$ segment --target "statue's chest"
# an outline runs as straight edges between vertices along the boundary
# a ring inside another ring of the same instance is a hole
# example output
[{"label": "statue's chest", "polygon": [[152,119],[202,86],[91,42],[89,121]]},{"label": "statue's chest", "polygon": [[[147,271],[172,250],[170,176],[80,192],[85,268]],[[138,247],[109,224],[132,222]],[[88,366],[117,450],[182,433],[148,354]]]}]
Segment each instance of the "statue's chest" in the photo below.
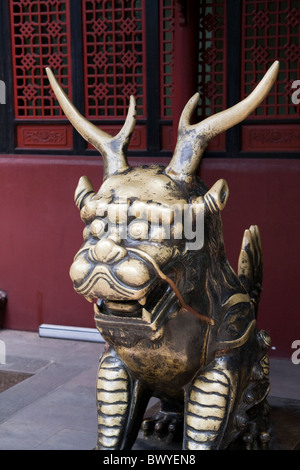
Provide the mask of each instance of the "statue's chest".
[{"label": "statue's chest", "polygon": [[140,349],[135,347],[130,349],[120,348],[116,349],[117,354],[124,363],[129,371],[137,378],[151,385],[160,384],[163,386],[176,386],[181,387],[186,381],[186,377],[189,375],[193,376],[195,372],[200,366],[200,361],[183,352],[183,354],[175,353],[169,348],[162,346],[157,349]]},{"label": "statue's chest", "polygon": [[129,347],[116,345],[110,342],[120,358],[124,363],[129,371],[137,378],[151,385],[159,383],[163,386],[172,388],[181,387],[186,383],[187,377],[191,377],[203,366],[206,356],[206,339],[205,328],[201,327],[196,321],[193,328],[187,327],[184,330],[181,317],[170,321],[165,327],[163,336],[159,342],[148,344],[147,348],[142,340],[133,346]]}]

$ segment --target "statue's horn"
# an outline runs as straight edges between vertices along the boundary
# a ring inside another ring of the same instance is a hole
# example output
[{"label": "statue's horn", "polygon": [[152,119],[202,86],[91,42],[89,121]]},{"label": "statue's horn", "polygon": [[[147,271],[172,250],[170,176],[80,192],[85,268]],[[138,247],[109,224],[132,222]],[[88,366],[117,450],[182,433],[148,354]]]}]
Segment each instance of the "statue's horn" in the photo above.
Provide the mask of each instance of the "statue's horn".
[{"label": "statue's horn", "polygon": [[55,78],[50,68],[46,68],[47,75],[54,93],[64,113],[71,123],[82,136],[87,141],[93,145],[101,154],[104,162],[104,179],[117,172],[121,172],[129,168],[126,156],[127,148],[136,123],[136,105],[135,98],[131,95],[127,117],[125,122],[119,133],[114,137],[106,133],[90,122],[83,116],[79,112],[71,102]]},{"label": "statue's horn", "polygon": [[276,79],[279,68],[279,62],[275,61],[259,83],[249,96],[232,107],[209,117],[197,124],[190,124],[190,120],[199,100],[199,93],[196,93],[187,103],[183,111],[179,122],[177,144],[171,161],[166,169],[166,173],[174,179],[187,182],[191,181],[194,177],[201,158],[210,140],[222,132],[230,128],[244,120],[248,115],[252,113],[268,94]]}]

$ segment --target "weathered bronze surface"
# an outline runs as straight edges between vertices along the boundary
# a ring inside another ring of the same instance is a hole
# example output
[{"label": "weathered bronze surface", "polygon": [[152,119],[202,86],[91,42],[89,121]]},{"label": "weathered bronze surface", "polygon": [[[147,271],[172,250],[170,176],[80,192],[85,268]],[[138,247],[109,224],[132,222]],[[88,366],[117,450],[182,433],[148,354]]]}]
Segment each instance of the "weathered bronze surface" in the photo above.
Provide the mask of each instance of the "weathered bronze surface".
[{"label": "weathered bronze surface", "polygon": [[107,342],[107,349],[100,360],[97,388],[98,424],[97,449],[131,449],[141,425],[151,395],[161,400],[161,409],[157,416],[143,421],[144,433],[175,433],[183,427],[182,449],[223,449],[233,445],[242,437],[246,445],[266,447],[269,441],[267,396],[269,389],[268,351],[270,340],[268,333],[257,328],[256,321],[262,281],[262,254],[258,226],[252,226],[244,232],[237,275],[226,260],[220,213],[225,207],[229,193],[226,181],[221,178],[209,190],[196,174],[201,157],[210,139],[246,118],[267,95],[277,76],[279,63],[275,62],[255,89],[247,98],[231,108],[208,118],[198,124],[191,124],[192,115],[199,98],[198,94],[194,95],[183,110],[178,129],[178,139],[174,154],[167,168],[156,165],[131,168],[127,162],[126,151],[136,121],[135,100],[131,97],[127,120],[118,135],[113,138],[86,120],[74,107],[56,81],[51,71],[47,69],[48,76],[57,98],[67,117],[82,136],[101,152],[104,163],[104,182],[96,194],[88,177],[81,177],[75,193],[75,201],[85,226],[83,235],[84,241],[69,271],[76,291],[94,304],[96,326]]}]

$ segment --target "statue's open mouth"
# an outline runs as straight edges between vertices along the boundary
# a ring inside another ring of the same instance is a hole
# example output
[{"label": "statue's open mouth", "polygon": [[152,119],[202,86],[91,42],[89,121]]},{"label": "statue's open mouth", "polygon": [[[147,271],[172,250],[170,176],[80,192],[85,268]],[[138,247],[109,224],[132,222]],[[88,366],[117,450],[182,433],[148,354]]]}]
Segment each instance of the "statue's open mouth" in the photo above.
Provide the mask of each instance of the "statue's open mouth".
[{"label": "statue's open mouth", "polygon": [[133,318],[145,321],[147,323],[151,322],[158,312],[162,313],[161,310],[171,306],[176,300],[176,296],[170,286],[165,283],[159,281],[152,284],[146,296],[139,300],[128,300],[118,301],[98,299],[95,308],[95,312],[102,317],[107,316]]},{"label": "statue's open mouth", "polygon": [[102,335],[106,338],[114,338],[115,344],[122,344],[128,346],[134,344],[142,338],[147,338],[151,341],[158,341],[163,337],[164,326],[169,319],[177,314],[180,309],[179,303],[174,292],[168,284],[158,281],[153,284],[147,297],[141,300],[107,301],[100,299],[94,304],[95,319],[96,325]]},{"label": "statue's open mouth", "polygon": [[135,301],[103,301],[99,299],[96,304],[95,309],[96,318],[103,317],[111,315],[121,317],[132,317],[146,322],[151,323],[158,317],[162,318],[167,308],[172,312],[172,305],[180,305],[182,309],[189,311],[204,322],[213,324],[212,319],[202,315],[186,304],[178,288],[177,283],[181,276],[179,276],[176,282],[164,273],[161,270],[157,264],[149,254],[137,249],[128,249],[148,261],[152,265],[157,275],[157,280],[151,284],[150,288],[147,293],[147,296]]}]

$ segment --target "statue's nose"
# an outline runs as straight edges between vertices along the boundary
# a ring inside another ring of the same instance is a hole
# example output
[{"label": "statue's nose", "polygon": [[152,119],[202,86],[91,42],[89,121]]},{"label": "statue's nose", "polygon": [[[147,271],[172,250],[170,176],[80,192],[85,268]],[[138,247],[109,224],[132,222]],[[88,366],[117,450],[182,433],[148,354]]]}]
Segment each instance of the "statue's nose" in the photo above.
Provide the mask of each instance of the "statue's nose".
[{"label": "statue's nose", "polygon": [[93,253],[94,258],[100,262],[105,263],[113,263],[118,261],[122,259],[127,255],[127,251],[110,238],[106,238],[101,240],[94,246]]}]

